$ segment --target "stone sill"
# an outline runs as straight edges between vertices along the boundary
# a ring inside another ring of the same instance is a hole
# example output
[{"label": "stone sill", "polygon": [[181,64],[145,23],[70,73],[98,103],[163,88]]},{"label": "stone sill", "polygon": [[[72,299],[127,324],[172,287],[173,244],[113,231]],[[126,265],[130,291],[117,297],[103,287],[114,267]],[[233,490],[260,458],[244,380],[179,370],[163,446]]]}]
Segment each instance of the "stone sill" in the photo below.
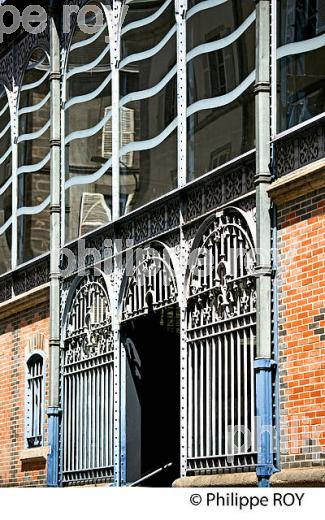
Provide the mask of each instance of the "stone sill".
[{"label": "stone sill", "polygon": [[22,294],[16,296],[8,300],[1,303],[0,306],[1,318],[3,319],[8,318],[34,306],[38,306],[43,303],[49,301],[49,291],[50,283],[47,283],[40,286]]},{"label": "stone sill", "polygon": [[319,160],[283,176],[276,180],[269,186],[268,191],[271,198],[278,204],[282,204],[317,190],[325,186],[325,157]]},{"label": "stone sill", "polygon": [[[255,472],[245,472],[241,473],[236,473],[212,475],[208,475],[185,477],[177,479],[173,484],[174,488],[207,487],[257,487],[257,478]],[[272,487],[325,487],[325,467],[311,467],[309,468],[303,468],[285,469],[277,473],[273,474],[270,480]]]},{"label": "stone sill", "polygon": [[46,462],[48,453],[48,446],[42,446],[44,447],[31,448],[23,450],[20,454],[20,460],[22,463],[31,462],[41,461],[42,462]]}]

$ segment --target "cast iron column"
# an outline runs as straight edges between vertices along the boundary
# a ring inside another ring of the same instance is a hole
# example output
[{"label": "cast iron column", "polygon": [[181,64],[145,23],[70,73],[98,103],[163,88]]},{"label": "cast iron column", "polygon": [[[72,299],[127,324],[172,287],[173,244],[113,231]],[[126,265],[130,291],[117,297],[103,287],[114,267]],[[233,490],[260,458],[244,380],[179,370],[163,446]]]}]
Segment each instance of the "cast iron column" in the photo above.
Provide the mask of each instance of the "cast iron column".
[{"label": "cast iron column", "polygon": [[50,144],[51,148],[50,171],[50,191],[51,195],[50,218],[50,329],[49,352],[50,363],[49,372],[49,397],[48,420],[48,443],[49,447],[48,462],[48,486],[54,487],[58,485],[58,439],[59,417],[59,366],[60,344],[60,273],[59,269],[60,249],[60,18],[61,2],[50,0],[49,7],[50,41],[50,62],[51,70],[50,74],[51,90],[51,131]]},{"label": "cast iron column", "polygon": [[256,157],[256,218],[257,238],[256,242],[257,252],[256,268],[257,286],[257,348],[255,364],[256,378],[256,408],[257,444],[258,458],[256,471],[260,487],[268,487],[270,477],[273,472],[272,400],[272,369],[273,363],[271,357],[271,228],[270,201],[267,191],[271,178],[269,166],[270,162],[270,0],[256,0],[256,81],[255,85]]}]

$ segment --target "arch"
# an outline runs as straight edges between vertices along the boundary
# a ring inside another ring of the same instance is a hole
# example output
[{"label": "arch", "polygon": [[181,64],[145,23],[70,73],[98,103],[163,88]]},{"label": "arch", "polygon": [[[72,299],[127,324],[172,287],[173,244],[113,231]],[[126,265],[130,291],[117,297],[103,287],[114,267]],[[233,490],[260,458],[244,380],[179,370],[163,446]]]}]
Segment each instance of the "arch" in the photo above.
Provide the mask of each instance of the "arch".
[{"label": "arch", "polygon": [[63,408],[61,443],[62,454],[61,467],[61,484],[66,485],[94,482],[111,482],[113,478],[113,373],[113,337],[109,295],[105,279],[99,270],[94,269],[88,272],[82,277],[76,277],[71,285],[63,313],[62,333],[61,376],[62,410]]},{"label": "arch", "polygon": [[256,281],[254,273],[255,257],[254,238],[251,225],[246,219],[244,213],[233,207],[229,207],[213,215],[203,223],[193,243],[187,273],[187,328],[186,351],[187,357],[186,376],[188,383],[186,399],[187,419],[187,453],[186,470],[188,475],[233,469],[254,469],[257,461],[255,433],[255,391],[254,362],[256,346]]},{"label": "arch", "polygon": [[[222,263],[227,271],[227,276],[236,276],[239,272],[244,273],[252,272],[254,264],[256,260],[255,247],[255,227],[253,219],[241,210],[234,207],[230,206],[214,214],[204,221],[198,230],[193,242],[190,253],[187,267],[185,284],[187,297],[191,296],[191,285],[199,267],[204,268],[204,261],[205,259],[209,267],[214,269],[215,275]],[[223,242],[224,236],[229,233],[234,233],[238,240],[234,243],[230,242],[231,254],[235,254],[237,260],[241,260],[241,254],[242,250],[246,252],[244,264],[236,267],[235,262],[229,264],[233,259],[227,257],[227,252],[225,249],[225,255],[220,251],[211,251],[208,258],[207,245],[212,246],[212,242]],[[203,288],[213,287],[213,282],[210,278],[210,273],[206,272],[207,279],[203,281]],[[243,242],[245,246],[241,247],[239,242]],[[217,252],[217,258],[215,262],[213,260]]]},{"label": "arch", "polygon": [[176,278],[171,253],[163,243],[158,241],[154,241],[144,249],[139,248],[135,250],[136,258],[129,261],[126,266],[121,286],[119,301],[120,321],[123,322],[148,313],[149,309],[149,301],[153,311],[178,303],[178,294]]}]

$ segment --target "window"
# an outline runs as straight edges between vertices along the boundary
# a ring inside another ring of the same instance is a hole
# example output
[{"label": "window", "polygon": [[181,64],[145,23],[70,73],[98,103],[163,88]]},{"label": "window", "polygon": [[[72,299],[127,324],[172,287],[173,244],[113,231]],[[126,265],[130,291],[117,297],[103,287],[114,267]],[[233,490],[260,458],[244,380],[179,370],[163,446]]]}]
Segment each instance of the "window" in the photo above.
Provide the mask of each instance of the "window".
[{"label": "window", "polygon": [[278,0],[278,27],[277,42],[278,48],[277,53],[278,65],[277,69],[278,79],[278,90],[280,94],[278,98],[278,131],[283,131],[320,114],[325,111],[325,78],[324,67],[325,49],[324,42],[325,20],[325,2],[321,0]]},{"label": "window", "polygon": [[33,353],[27,362],[26,395],[26,446],[29,448],[39,447],[43,445],[43,425],[44,403],[44,363],[43,356],[38,353]]},{"label": "window", "polygon": [[[200,1],[190,2],[186,17],[187,27],[187,146],[187,177],[189,181],[207,172],[216,165],[220,165],[253,149],[255,144],[255,126],[254,119],[255,111],[253,89],[255,74],[255,3],[251,0],[231,0],[219,3]],[[211,157],[215,150],[228,149],[226,154],[220,154],[217,159]]]}]

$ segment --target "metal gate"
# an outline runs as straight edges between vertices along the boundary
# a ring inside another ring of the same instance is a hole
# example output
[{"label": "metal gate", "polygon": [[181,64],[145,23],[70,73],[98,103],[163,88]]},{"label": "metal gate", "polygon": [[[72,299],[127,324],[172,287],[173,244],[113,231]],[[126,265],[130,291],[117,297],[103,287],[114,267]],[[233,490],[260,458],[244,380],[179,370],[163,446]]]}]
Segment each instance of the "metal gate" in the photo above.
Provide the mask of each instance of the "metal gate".
[{"label": "metal gate", "polygon": [[107,481],[113,481],[113,339],[108,295],[102,277],[88,274],[81,282],[75,291],[66,319],[62,365],[62,389],[63,417],[61,437],[61,469],[63,485]]},{"label": "metal gate", "polygon": [[252,237],[244,217],[239,212],[229,210],[218,214],[208,225],[192,255],[193,264],[190,268],[187,320],[188,386],[187,398],[188,430],[188,442],[187,475],[223,472],[227,468],[248,468],[256,465],[254,364],[255,349],[256,293],[254,271],[255,254]]}]

